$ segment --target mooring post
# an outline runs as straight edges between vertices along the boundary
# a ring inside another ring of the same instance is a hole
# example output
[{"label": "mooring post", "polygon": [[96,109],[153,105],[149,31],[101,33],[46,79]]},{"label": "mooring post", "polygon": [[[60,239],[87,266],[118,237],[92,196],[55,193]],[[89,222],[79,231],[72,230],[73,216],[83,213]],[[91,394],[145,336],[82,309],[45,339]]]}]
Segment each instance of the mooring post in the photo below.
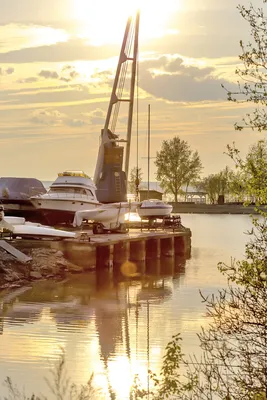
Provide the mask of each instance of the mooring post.
[{"label": "mooring post", "polygon": [[159,276],[161,271],[161,259],[159,258],[154,258],[156,259],[150,258],[146,260],[146,274],[154,276]]},{"label": "mooring post", "polygon": [[174,239],[175,254],[178,255],[184,255],[186,251],[186,241],[185,243],[186,237],[182,236],[175,236]]},{"label": "mooring post", "polygon": [[161,255],[164,256],[173,256],[174,254],[174,238],[172,235],[171,237],[163,238],[161,238]]},{"label": "mooring post", "polygon": [[113,252],[114,246],[112,245],[108,245],[106,246],[98,246],[96,252],[96,267],[97,269],[102,268],[100,269],[107,268],[112,268],[113,266]]},{"label": "mooring post", "polygon": [[160,258],[161,252],[160,239],[148,239],[146,242],[146,257],[147,259],[151,259]]},{"label": "mooring post", "polygon": [[121,264],[128,260],[129,260],[130,246],[130,245],[129,241],[121,241],[121,242],[114,244],[114,248],[113,259],[114,264]]},{"label": "mooring post", "polygon": [[146,245],[145,240],[140,240],[136,241],[130,241],[130,260],[133,261],[144,261],[146,258]]},{"label": "mooring post", "polygon": [[161,268],[160,272],[161,276],[172,276],[174,275],[175,263],[175,259],[174,255],[170,255],[168,256],[163,256],[161,259]]}]

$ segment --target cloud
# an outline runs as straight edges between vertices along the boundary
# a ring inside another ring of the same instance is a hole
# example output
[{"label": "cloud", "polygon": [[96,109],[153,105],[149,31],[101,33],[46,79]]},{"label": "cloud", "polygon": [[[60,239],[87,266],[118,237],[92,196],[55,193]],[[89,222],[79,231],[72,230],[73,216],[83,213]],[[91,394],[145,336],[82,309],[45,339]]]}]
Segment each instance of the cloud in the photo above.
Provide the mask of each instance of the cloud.
[{"label": "cloud", "polygon": [[33,112],[33,115],[30,121],[35,124],[46,125],[55,126],[53,125],[58,125],[62,124],[63,118],[65,118],[65,115],[61,113],[57,110],[38,110]]},{"label": "cloud", "polygon": [[26,48],[31,48],[39,46],[45,46],[50,45],[68,40],[69,35],[66,31],[59,29],[55,29],[49,26],[42,26],[34,24],[17,24],[11,23],[9,24],[0,26],[0,36],[2,39],[0,47],[0,51],[2,54],[7,52],[16,51]]},{"label": "cloud", "polygon": [[195,66],[186,65],[182,57],[178,57],[175,59],[164,56],[153,60],[149,60],[140,64],[140,76],[139,83],[141,88],[153,96],[164,99],[168,101],[181,101],[190,102],[208,100],[218,100],[226,98],[225,93],[220,85],[225,84],[229,89],[235,89],[235,85],[224,79],[215,76],[215,68],[208,67],[202,68]]},{"label": "cloud", "polygon": [[88,124],[83,120],[79,119],[68,119],[68,121],[67,119],[65,123],[67,126],[74,127],[82,127]]},{"label": "cloud", "polygon": [[40,78],[47,79],[55,80],[59,80],[65,82],[70,82],[79,77],[79,73],[76,71],[74,66],[70,65],[65,65],[67,66],[62,67],[60,72],[55,71],[51,70],[41,70],[37,75],[37,77],[30,77],[24,78],[17,80],[17,83],[34,83],[40,80]]},{"label": "cloud", "polygon": [[65,114],[57,110],[44,109],[42,110],[37,110],[32,113],[32,118],[31,116],[30,122],[34,124],[50,126],[67,126],[75,128],[83,127],[83,126],[87,125],[87,122],[81,119],[71,119]]},{"label": "cloud", "polygon": [[21,79],[20,79],[15,82],[19,83],[34,83],[38,81],[40,79],[37,77],[29,77]]},{"label": "cloud", "polygon": [[0,54],[0,63],[22,63],[45,62],[69,62],[79,60],[92,60],[105,59],[117,55],[119,51],[119,46],[113,45],[96,47],[88,45],[88,40],[76,38],[73,38],[67,41],[54,44],[36,47],[28,48],[1,53]]},{"label": "cloud", "polygon": [[15,69],[11,67],[4,69],[0,67],[0,76],[4,76],[13,74],[15,71]]},{"label": "cloud", "polygon": [[59,77],[58,73],[55,71],[43,70],[37,75],[40,77],[42,77],[46,79],[58,79]]},{"label": "cloud", "polygon": [[64,82],[68,82],[67,83],[79,77],[79,73],[75,70],[75,67],[70,65],[66,65],[61,69],[60,73],[55,72],[57,71],[47,70],[43,70],[37,75],[45,79],[57,79]]},{"label": "cloud", "polygon": [[62,20],[66,19],[70,12],[70,5],[66,4],[66,0],[47,0],[44,2],[33,0],[25,0],[21,1],[15,0],[0,0],[0,7],[1,11],[0,16],[0,24],[4,24],[12,22],[21,23],[43,21],[41,22],[50,21],[55,21]]},{"label": "cloud", "polygon": [[100,102],[98,101],[103,101],[103,93],[90,93],[88,89],[88,85],[74,84],[69,84],[68,86],[61,84],[56,86],[35,87],[36,85],[31,87],[11,89],[1,90],[0,93],[0,104],[4,102],[8,104],[10,108],[14,107],[27,108],[31,106],[41,107],[39,106],[44,103],[43,107],[47,107],[48,103],[50,104],[57,103],[63,105],[63,103],[67,105],[68,103],[73,104],[75,103],[80,104],[84,102],[93,101]]},{"label": "cloud", "polygon": [[83,115],[90,118],[89,119],[90,123],[94,125],[103,125],[105,122],[106,116],[106,112],[99,108],[98,108],[88,113],[84,113]]}]

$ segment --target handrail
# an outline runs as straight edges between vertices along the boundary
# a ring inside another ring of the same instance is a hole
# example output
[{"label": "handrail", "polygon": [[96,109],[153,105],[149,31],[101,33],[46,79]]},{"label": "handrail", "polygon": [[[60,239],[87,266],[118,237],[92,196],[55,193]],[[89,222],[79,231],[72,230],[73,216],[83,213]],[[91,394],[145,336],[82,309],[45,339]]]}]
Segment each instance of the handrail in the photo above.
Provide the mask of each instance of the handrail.
[{"label": "handrail", "polygon": [[34,196],[32,196],[32,197],[40,199],[47,199],[47,198],[51,199],[55,198],[70,199],[75,199],[75,200],[79,198],[82,199],[86,199],[91,200],[93,199],[97,201],[96,197],[93,195],[69,193],[64,193],[64,192],[62,193],[47,193]]}]

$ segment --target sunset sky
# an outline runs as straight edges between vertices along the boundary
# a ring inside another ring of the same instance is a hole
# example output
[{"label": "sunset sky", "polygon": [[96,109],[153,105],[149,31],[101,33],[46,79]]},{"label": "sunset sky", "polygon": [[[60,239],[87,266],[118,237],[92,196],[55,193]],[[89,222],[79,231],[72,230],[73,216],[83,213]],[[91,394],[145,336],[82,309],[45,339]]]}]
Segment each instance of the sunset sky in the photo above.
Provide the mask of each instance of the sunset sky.
[{"label": "sunset sky", "polygon": [[[138,5],[137,1],[115,0],[45,0],[0,0],[0,114],[1,176],[17,176],[34,177],[44,180],[54,180],[58,172],[68,169],[82,170],[93,176],[99,143],[99,136],[104,123],[127,17]],[[223,153],[227,145],[235,141],[238,148],[245,153],[249,145],[265,136],[251,131],[235,132],[233,126],[249,110],[248,106],[229,103],[226,99],[226,93],[221,84],[230,89],[235,89],[237,80],[235,70],[239,62],[239,40],[249,41],[249,27],[237,11],[238,0],[141,0],[139,68],[139,164],[142,168],[146,181],[147,107],[151,103],[151,157],[155,156],[164,139],[170,139],[177,135],[188,142],[193,150],[198,150],[204,167],[203,174],[215,173],[231,163]],[[134,119],[130,168],[136,165],[136,112]],[[126,116],[125,111],[119,117],[119,131],[124,139],[123,126]],[[156,172],[151,159],[151,175]],[[261,6],[262,0],[257,0],[252,3]],[[243,4],[249,4],[247,0],[239,0]]]}]

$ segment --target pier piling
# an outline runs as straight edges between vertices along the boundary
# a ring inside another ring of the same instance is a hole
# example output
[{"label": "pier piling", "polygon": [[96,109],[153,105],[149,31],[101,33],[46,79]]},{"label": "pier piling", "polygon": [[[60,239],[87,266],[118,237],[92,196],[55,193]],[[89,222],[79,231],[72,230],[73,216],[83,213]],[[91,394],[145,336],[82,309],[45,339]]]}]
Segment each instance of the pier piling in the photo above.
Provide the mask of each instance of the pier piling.
[{"label": "pier piling", "polygon": [[161,240],[161,255],[164,256],[170,257],[174,255],[174,238],[173,236],[169,236],[171,237],[163,238]]},{"label": "pier piling", "polygon": [[161,254],[161,250],[160,239],[156,239],[152,238],[154,239],[148,239],[146,242],[146,258],[149,259],[160,258]]},{"label": "pier piling", "polygon": [[130,260],[133,261],[144,261],[146,258],[146,244],[145,240],[139,240],[137,241],[131,241],[130,244]]}]

